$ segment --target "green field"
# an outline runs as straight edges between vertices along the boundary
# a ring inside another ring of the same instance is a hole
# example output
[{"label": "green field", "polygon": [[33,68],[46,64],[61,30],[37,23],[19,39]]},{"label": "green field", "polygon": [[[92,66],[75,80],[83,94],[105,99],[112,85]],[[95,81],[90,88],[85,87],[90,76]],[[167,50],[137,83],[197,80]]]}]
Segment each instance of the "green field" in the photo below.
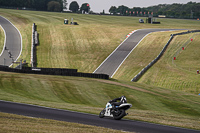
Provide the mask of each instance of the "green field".
[{"label": "green field", "polygon": [[[129,110],[129,114],[126,118],[131,119],[176,126],[196,129],[200,129],[200,98],[198,95],[200,92],[199,85],[200,87],[199,75],[195,74],[199,66],[199,55],[198,51],[199,35],[195,36],[194,41],[187,45],[186,49],[177,55],[177,60],[172,61],[173,56],[183,43],[189,39],[193,34],[189,34],[175,37],[169,46],[163,57],[136,83],[130,82],[131,79],[157,56],[170,38],[170,34],[180,32],[178,31],[153,33],[147,36],[142,42],[130,55],[120,68],[112,80],[103,80],[83,78],[54,76],[37,75],[17,74],[0,72],[0,99],[11,101],[38,105],[62,109],[66,109],[90,113],[97,114],[103,109],[107,101],[125,94],[129,102],[134,106]],[[168,19],[157,19],[162,22],[160,25],[142,24],[138,23],[138,17],[103,16],[97,15],[89,15],[62,13],[44,12],[14,10],[0,9],[0,14],[10,20],[21,32],[23,39],[23,49],[21,58],[30,61],[31,45],[31,32],[32,24],[36,22],[40,43],[37,47],[37,55],[38,67],[72,68],[77,69],[81,72],[93,72],[110,53],[125,39],[127,34],[134,30],[140,29],[153,28],[200,29],[199,21],[190,20]],[[69,25],[63,25],[64,18],[70,19],[74,17],[74,21],[78,22],[79,26]]]}]

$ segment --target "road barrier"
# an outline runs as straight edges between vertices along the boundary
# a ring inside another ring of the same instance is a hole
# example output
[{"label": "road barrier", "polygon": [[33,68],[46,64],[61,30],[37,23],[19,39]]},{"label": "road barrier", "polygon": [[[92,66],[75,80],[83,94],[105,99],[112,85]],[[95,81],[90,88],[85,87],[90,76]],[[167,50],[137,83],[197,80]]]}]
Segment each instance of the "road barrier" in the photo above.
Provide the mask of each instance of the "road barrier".
[{"label": "road barrier", "polygon": [[[145,72],[157,62],[162,56],[166,50],[168,46],[172,40],[174,36],[186,34],[191,33],[200,32],[200,30],[194,30],[190,31],[188,30],[187,32],[183,32],[174,34],[171,34],[171,36],[169,40],[160,53],[155,59],[144,68],[134,77],[131,81],[135,82],[139,80]],[[174,58],[175,60],[175,57]]]},{"label": "road barrier", "polygon": [[36,47],[39,43],[38,34],[36,30],[36,26],[34,22],[33,24],[32,29],[32,37],[31,52],[31,65],[32,67],[36,67],[36,63],[37,65],[36,61],[37,62],[36,50]]},{"label": "road barrier", "polygon": [[22,69],[19,69],[11,68],[7,66],[0,66],[0,71],[10,72],[19,73],[34,74],[51,75],[69,76],[82,77],[94,78],[103,79],[109,79],[109,75],[105,74],[101,74],[87,73],[77,72],[77,69],[73,69],[57,68],[36,68],[26,67],[22,67]]}]

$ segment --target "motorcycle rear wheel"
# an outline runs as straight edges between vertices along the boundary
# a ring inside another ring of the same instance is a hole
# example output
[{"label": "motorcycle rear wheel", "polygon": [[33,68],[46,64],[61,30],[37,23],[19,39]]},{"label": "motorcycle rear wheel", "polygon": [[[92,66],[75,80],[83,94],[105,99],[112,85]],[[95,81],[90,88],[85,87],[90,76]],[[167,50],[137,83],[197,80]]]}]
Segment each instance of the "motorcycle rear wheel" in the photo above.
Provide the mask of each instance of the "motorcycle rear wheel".
[{"label": "motorcycle rear wheel", "polygon": [[114,113],[113,116],[115,120],[119,120],[123,118],[125,115],[126,114],[124,109],[117,110],[120,111],[118,113]]}]

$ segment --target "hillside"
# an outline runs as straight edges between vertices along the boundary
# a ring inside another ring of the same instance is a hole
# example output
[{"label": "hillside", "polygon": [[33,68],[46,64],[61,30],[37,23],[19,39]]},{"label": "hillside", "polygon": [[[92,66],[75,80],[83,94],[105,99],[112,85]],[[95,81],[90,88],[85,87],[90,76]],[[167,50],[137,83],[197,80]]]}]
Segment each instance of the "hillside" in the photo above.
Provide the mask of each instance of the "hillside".
[{"label": "hillside", "polygon": [[0,94],[1,100],[11,101],[39,105],[49,107],[85,112],[94,114],[98,114],[104,107],[107,101],[120,96],[124,94],[127,98],[128,102],[132,103],[133,107],[128,111],[129,115],[126,118],[164,124],[197,129],[200,129],[199,124],[200,111],[199,100],[200,100],[199,96],[178,91],[174,91],[172,90],[155,87],[148,85],[148,86],[140,83],[126,82],[120,82],[108,80],[102,80],[70,77],[37,75],[21,74],[16,74],[0,72]]},{"label": "hillside", "polygon": [[[184,35],[176,36],[172,41],[169,46],[164,55],[154,66],[150,68],[147,72],[138,82],[175,90],[181,90],[186,92],[190,92],[195,94],[199,94],[200,92],[199,88],[200,86],[199,76],[196,71],[200,68],[199,59],[200,55],[199,51],[200,49],[199,45],[200,39],[199,40],[200,34],[198,33],[192,33]],[[152,33],[146,37],[136,49],[132,53],[123,64],[117,72],[113,78],[124,80],[129,80],[129,81],[154,59],[158,56],[159,53],[166,44],[170,37],[170,34],[177,33],[175,32],[170,32]],[[183,51],[182,46],[187,44]],[[173,59],[177,53],[176,60]],[[192,37],[194,41],[190,41]]]},{"label": "hillside", "polygon": [[[177,49],[180,48],[182,43],[191,37],[190,35],[182,36],[175,38],[169,47],[166,55],[141,78],[138,83],[129,82],[137,73],[157,55],[168,40],[171,34],[178,32],[169,32],[153,33],[148,36],[142,42],[130,55],[116,74],[112,80],[102,80],[83,78],[37,75],[8,73],[0,72],[0,100],[5,100],[38,105],[56,108],[65,109],[97,114],[103,109],[107,101],[125,94],[128,100],[133,106],[130,110],[127,118],[137,120],[196,129],[200,129],[199,123],[200,109],[199,103],[200,97],[197,95],[200,91],[195,85],[199,86],[198,75],[192,72],[198,68],[198,52],[192,55],[192,60],[183,58],[192,53],[195,48],[199,41],[199,34],[195,37],[193,42],[188,46],[186,50],[177,56],[177,61],[171,64],[172,57]],[[38,67],[55,67],[72,68],[77,69],[81,72],[93,72],[110,53],[125,39],[127,34],[134,30],[145,28],[200,29],[199,21],[172,19],[157,19],[162,22],[160,25],[142,24],[138,23],[138,17],[123,17],[111,16],[89,15],[31,11],[14,10],[0,9],[0,14],[10,20],[20,31],[23,37],[23,50],[21,58],[30,61],[31,27],[33,23],[36,23],[40,43],[37,47],[37,53]],[[64,25],[63,22],[65,18],[69,19],[73,18],[80,25]],[[192,62],[193,66],[189,66]]]}]

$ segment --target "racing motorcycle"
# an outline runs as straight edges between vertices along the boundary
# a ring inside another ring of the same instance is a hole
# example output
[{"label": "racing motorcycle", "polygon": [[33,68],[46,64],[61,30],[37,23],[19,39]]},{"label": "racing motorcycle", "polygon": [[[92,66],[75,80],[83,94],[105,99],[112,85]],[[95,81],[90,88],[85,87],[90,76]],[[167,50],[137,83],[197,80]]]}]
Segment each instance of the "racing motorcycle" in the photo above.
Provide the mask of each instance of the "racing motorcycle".
[{"label": "racing motorcycle", "polygon": [[[106,107],[100,112],[99,117],[102,118],[106,116],[111,117],[112,117],[116,120],[120,120],[121,119],[125,116],[127,115],[126,110],[127,110],[132,107],[132,104],[126,102],[126,100],[125,96],[122,96],[120,102],[117,103],[115,98],[114,100],[108,102],[106,105]],[[119,99],[118,97],[117,99]]]}]

